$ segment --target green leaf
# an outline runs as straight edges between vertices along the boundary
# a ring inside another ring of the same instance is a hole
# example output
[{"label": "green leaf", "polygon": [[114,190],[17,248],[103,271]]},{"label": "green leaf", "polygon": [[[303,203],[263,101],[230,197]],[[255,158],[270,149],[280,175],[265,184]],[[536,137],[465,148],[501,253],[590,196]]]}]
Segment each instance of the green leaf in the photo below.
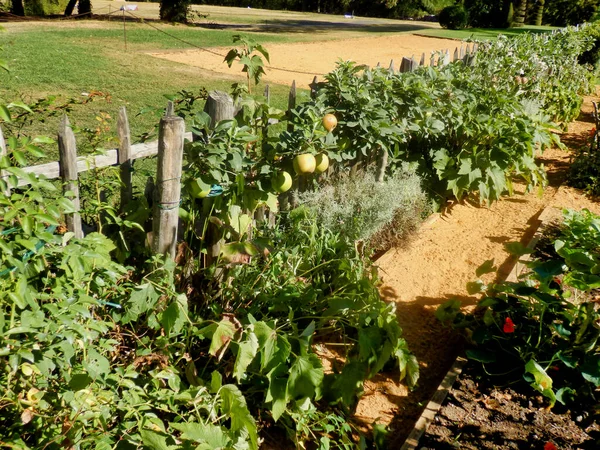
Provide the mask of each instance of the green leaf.
[{"label": "green leaf", "polygon": [[140,434],[144,447],[150,450],[171,450],[172,448],[167,443],[167,439],[169,436],[151,430],[143,429],[145,430],[140,430]]},{"label": "green leaf", "polygon": [[600,387],[600,356],[596,355],[590,355],[586,357],[584,363],[580,368],[583,378],[587,381],[593,383],[596,387]]},{"label": "green leaf", "polygon": [[222,375],[216,370],[211,373],[211,382],[210,386],[211,388],[211,393],[216,393],[221,389],[222,385],[222,380],[223,382]]},{"label": "green leaf", "polygon": [[470,349],[466,351],[466,356],[470,359],[483,363],[491,363],[496,361],[496,356],[494,352],[476,349]]},{"label": "green leaf", "polygon": [[1,119],[6,122],[10,122],[12,121],[11,117],[10,112],[5,105],[1,104],[0,105],[0,119]]},{"label": "green leaf", "polygon": [[279,419],[286,410],[287,405],[289,401],[289,396],[287,390],[287,378],[271,376],[278,371],[276,367],[269,375],[269,385],[264,402],[271,402],[271,412],[275,423]]},{"label": "green leaf", "polygon": [[211,344],[209,350],[209,354],[213,356],[217,356],[221,352],[220,358],[232,339],[234,335],[236,330],[233,323],[223,318],[218,324],[212,336]]},{"label": "green leaf", "polygon": [[221,405],[221,412],[229,417],[231,421],[231,429],[234,431],[240,431],[245,429],[248,433],[250,440],[252,444],[252,448],[257,449],[258,445],[257,427],[255,422],[247,407],[246,401],[240,390],[234,385],[229,384],[222,387],[220,394],[222,400]]},{"label": "green leaf", "polygon": [[209,444],[210,448],[215,449],[223,449],[229,447],[230,440],[224,432],[222,428],[214,424],[190,423],[170,423],[171,427],[182,432],[180,438],[186,440],[191,440],[197,443],[204,443]]},{"label": "green leaf", "polygon": [[301,356],[297,357],[290,370],[290,374],[287,385],[287,389],[289,396],[293,399],[301,399],[305,397],[318,400],[321,394],[320,390],[324,375],[321,363],[316,354],[312,353],[306,356]]},{"label": "green leaf", "polygon": [[254,332],[250,331],[247,335],[246,340],[239,343],[238,346],[238,350],[234,367],[233,374],[239,383],[246,378],[246,369],[254,359],[258,352],[259,345],[258,340]]},{"label": "green leaf", "polygon": [[545,371],[535,360],[531,359],[525,366],[525,373],[533,374],[534,380],[531,384],[532,387],[540,392],[549,399],[552,407],[556,400],[556,398],[552,388],[553,383],[552,378],[549,377]]}]

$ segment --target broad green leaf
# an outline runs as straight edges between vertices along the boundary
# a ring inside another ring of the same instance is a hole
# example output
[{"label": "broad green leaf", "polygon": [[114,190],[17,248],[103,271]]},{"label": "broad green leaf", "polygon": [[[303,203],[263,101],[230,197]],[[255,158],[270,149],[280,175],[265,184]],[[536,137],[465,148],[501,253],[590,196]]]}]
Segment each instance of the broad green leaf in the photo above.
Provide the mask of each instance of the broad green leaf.
[{"label": "broad green leaf", "polygon": [[238,344],[238,350],[234,367],[233,374],[239,383],[246,378],[246,369],[254,359],[258,352],[259,345],[258,340],[254,332],[250,331],[247,335],[246,339]]},{"label": "broad green leaf", "polygon": [[218,324],[212,336],[211,344],[209,350],[209,354],[213,356],[217,356],[221,352],[228,346],[236,331],[235,327],[233,323],[223,318]]},{"label": "broad green leaf", "polygon": [[222,387],[220,394],[222,400],[221,407],[221,413],[229,417],[231,421],[231,430],[238,431],[245,429],[248,433],[253,449],[258,449],[258,439],[256,423],[254,419],[248,410],[245,398],[237,386],[229,384]]},{"label": "broad green leaf", "polygon": [[531,384],[532,387],[540,392],[549,399],[552,407],[556,400],[555,394],[552,389],[553,383],[552,378],[549,377],[545,371],[535,360],[531,359],[525,366],[525,373],[533,375],[534,380]]},{"label": "broad green leaf", "polygon": [[209,444],[211,449],[223,449],[228,447],[230,443],[230,440],[224,432],[222,428],[214,424],[190,423],[170,423],[171,427],[182,432],[180,438],[186,440],[191,440],[197,443],[204,443]]},{"label": "broad green leaf", "polygon": [[467,349],[466,352],[466,356],[470,359],[480,362],[485,363],[491,363],[496,361],[496,356],[494,352],[476,349]]},{"label": "broad green leaf", "polygon": [[584,363],[580,368],[583,378],[587,381],[593,383],[596,387],[600,387],[600,356],[596,355],[588,355],[585,359]]},{"label": "broad green leaf", "polygon": [[[271,402],[271,413],[275,422],[277,422],[286,409],[289,399],[287,388],[287,378],[271,376],[269,376],[269,386],[266,394],[265,401],[267,403]],[[275,369],[272,372],[273,374],[280,371]]]},{"label": "broad green leaf", "polygon": [[324,375],[322,366],[320,360],[316,355],[311,353],[305,356],[298,356],[290,369],[290,373],[287,385],[288,396],[293,399],[301,399],[305,397],[318,400],[321,395],[320,390]]},{"label": "broad green leaf", "polygon": [[145,429],[144,430],[140,430],[140,434],[144,447],[150,450],[173,450],[167,443],[168,436],[151,430]]}]

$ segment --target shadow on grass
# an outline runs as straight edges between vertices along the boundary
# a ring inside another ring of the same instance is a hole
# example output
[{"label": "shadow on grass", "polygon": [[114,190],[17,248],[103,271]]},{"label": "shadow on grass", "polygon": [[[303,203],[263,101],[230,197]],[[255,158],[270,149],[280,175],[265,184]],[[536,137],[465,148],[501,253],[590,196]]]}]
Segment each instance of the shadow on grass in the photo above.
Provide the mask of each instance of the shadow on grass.
[{"label": "shadow on grass", "polygon": [[312,33],[327,32],[333,30],[362,32],[373,33],[386,33],[415,32],[435,28],[431,23],[421,22],[408,23],[400,22],[396,24],[392,23],[374,23],[367,20],[355,19],[348,19],[345,21],[337,21],[295,20],[278,19],[276,20],[268,20],[253,25],[253,31],[276,33],[282,32],[289,33]]}]

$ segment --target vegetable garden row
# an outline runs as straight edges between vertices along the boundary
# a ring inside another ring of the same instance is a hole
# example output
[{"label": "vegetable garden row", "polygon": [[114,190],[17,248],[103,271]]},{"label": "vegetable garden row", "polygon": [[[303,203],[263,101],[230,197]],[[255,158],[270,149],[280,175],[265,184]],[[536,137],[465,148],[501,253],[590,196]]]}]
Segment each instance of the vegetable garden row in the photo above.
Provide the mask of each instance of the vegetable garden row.
[{"label": "vegetable garden row", "polygon": [[[546,174],[534,159],[546,146],[560,145],[554,129],[578,116],[582,94],[591,89],[600,46],[600,27],[591,25],[544,35],[526,35],[479,44],[477,58],[469,67],[460,62],[398,74],[343,62],[319,84],[312,99],[285,113],[251,97],[238,97],[241,108],[235,119],[213,124],[190,97],[177,100],[177,113],[187,120],[196,138],[185,146],[179,241],[175,260],[150,254],[144,245],[149,229],[149,197],[138,189],[128,207],[119,212],[111,195],[119,192],[118,171],[96,172],[83,191],[81,215],[95,230],[79,240],[60,226],[74,207],[54,184],[38,176],[27,186],[17,186],[30,156],[40,157],[51,139],[26,137],[21,122],[35,117],[25,104],[0,106],[7,145],[0,167],[8,175],[0,180],[0,442],[12,448],[176,449],[257,448],[263,439],[281,442],[281,433],[299,448],[364,448],[371,437],[361,434],[349,420],[365,381],[383,370],[396,370],[398,380],[413,386],[418,382],[418,364],[402,336],[393,305],[379,298],[377,272],[369,258],[373,251],[399,243],[436,204],[470,195],[489,203],[512,191],[513,177],[521,177],[530,188],[543,188]],[[325,367],[315,344],[339,349]],[[255,220],[267,210],[278,213],[276,223]]]}]

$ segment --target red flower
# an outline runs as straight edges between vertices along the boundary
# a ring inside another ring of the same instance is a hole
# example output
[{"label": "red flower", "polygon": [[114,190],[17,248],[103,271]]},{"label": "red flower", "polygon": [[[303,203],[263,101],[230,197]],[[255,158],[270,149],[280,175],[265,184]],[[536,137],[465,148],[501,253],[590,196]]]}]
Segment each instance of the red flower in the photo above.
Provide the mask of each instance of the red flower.
[{"label": "red flower", "polygon": [[594,128],[590,130],[590,136],[594,136],[596,132],[596,128]]},{"label": "red flower", "polygon": [[546,444],[544,446],[544,450],[558,450],[556,446],[551,442],[546,442]]},{"label": "red flower", "polygon": [[513,322],[510,318],[507,317],[505,320],[503,328],[504,333],[513,333],[515,330],[515,326]]}]

